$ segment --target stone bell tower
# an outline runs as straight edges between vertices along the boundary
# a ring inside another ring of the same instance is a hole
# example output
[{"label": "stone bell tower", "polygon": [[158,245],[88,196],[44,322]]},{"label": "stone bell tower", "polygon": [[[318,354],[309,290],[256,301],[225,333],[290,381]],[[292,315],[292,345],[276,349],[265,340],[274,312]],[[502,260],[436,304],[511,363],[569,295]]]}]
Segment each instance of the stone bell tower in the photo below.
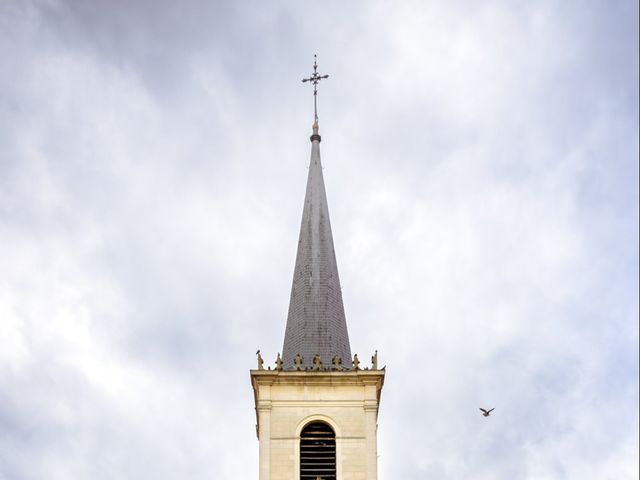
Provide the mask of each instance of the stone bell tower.
[{"label": "stone bell tower", "polygon": [[[320,138],[316,108],[311,141],[311,156],[282,356],[278,354],[274,366],[265,368],[262,358],[258,352],[258,368],[250,372],[255,401],[259,447],[259,480],[377,480],[377,416],[385,372],[377,366],[377,351],[366,366],[351,352],[334,249],[320,155]],[[314,105],[319,80],[328,77],[319,75],[314,61],[314,72],[308,80],[314,85]]]}]

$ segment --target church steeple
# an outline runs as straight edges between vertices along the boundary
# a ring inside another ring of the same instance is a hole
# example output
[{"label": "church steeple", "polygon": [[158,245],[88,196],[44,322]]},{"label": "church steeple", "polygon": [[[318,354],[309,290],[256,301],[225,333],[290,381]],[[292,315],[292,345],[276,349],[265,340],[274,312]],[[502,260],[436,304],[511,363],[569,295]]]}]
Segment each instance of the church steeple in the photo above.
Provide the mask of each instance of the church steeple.
[{"label": "church steeple", "polygon": [[314,61],[314,73],[306,80],[314,85],[314,120],[311,138],[311,156],[282,356],[277,355],[274,367],[266,366],[259,349],[257,353],[257,368],[250,371],[255,403],[256,431],[259,441],[259,480],[304,480],[377,479],[377,425],[379,404],[386,368],[378,369],[377,350],[371,358],[370,366],[362,365],[356,354],[352,359],[347,329],[330,222],[320,154],[320,141],[316,101],[318,81],[328,77],[319,75]]},{"label": "church steeple", "polygon": [[314,356],[319,355],[323,365],[330,365],[334,356],[339,355],[346,367],[350,366],[351,352],[337,267],[320,155],[320,139],[318,123],[314,122],[311,140],[311,156],[295,266],[283,350],[283,363],[285,368],[293,367],[295,355],[300,354],[303,359],[302,366],[311,366]]}]

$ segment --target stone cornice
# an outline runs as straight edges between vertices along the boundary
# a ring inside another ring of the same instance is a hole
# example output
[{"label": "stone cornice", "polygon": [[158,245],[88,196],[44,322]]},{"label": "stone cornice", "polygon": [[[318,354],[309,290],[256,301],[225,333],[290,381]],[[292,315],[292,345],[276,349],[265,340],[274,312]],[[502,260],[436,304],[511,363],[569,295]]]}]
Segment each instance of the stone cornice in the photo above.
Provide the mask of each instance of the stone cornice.
[{"label": "stone cornice", "polygon": [[384,383],[385,369],[375,370],[324,371],[264,370],[255,369],[250,371],[252,383],[254,390],[260,385],[305,385],[322,386],[329,385],[333,386],[348,385],[375,385],[378,391],[381,390]]}]

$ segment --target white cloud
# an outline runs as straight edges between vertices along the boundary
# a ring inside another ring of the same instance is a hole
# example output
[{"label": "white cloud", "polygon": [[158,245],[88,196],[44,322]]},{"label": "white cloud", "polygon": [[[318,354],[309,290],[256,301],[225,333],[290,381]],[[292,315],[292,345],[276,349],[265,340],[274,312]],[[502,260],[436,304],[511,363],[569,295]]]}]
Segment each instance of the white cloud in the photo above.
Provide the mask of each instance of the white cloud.
[{"label": "white cloud", "polygon": [[[523,6],[501,3],[314,3],[228,6],[191,1],[179,12],[174,5],[137,2],[116,9],[103,3],[58,2],[3,5],[0,49],[0,182],[0,478],[256,478],[257,445],[248,372],[257,346],[270,358],[281,348],[309,154],[310,92],[299,82],[314,51],[331,76],[319,93],[323,160],[352,349],[365,357],[377,347],[388,372],[379,422],[381,478],[637,478],[638,436],[638,253],[638,98],[637,5],[627,1],[609,7],[545,3]],[[495,405],[496,415],[485,420],[476,408]]]}]

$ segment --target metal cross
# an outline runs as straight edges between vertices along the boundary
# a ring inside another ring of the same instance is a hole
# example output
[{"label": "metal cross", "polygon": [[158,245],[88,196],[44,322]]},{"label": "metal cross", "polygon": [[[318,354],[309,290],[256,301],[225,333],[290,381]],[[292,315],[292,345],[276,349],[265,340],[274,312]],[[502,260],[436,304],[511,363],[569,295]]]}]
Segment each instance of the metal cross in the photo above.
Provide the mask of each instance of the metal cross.
[{"label": "metal cross", "polygon": [[308,78],[304,78],[302,81],[303,83],[307,82],[311,82],[314,87],[314,122],[316,125],[318,121],[317,108],[317,85],[321,79],[325,79],[329,77],[329,75],[322,75],[318,74],[317,69],[317,55],[314,55],[314,63],[313,68],[314,70],[312,75]]}]

